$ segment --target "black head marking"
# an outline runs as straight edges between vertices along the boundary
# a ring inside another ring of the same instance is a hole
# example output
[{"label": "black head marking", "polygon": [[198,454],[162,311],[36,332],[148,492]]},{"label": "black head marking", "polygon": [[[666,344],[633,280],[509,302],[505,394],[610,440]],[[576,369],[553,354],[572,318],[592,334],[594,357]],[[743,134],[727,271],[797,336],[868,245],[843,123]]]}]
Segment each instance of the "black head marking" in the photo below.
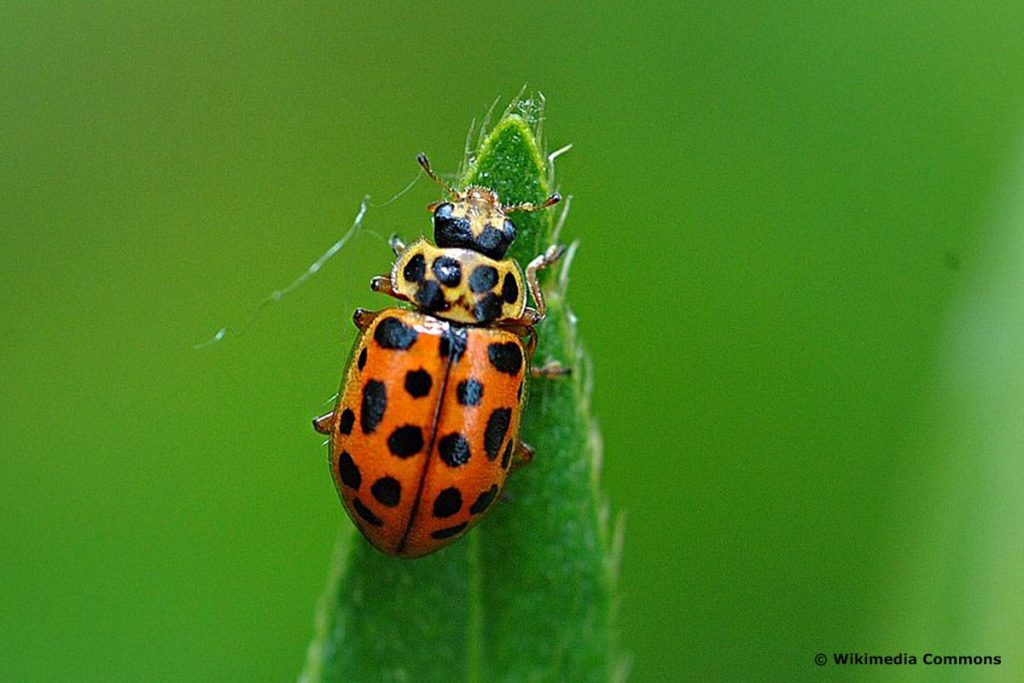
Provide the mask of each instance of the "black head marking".
[{"label": "black head marking", "polygon": [[481,514],[487,510],[498,493],[498,487],[496,484],[492,484],[490,488],[480,494],[476,500],[470,508],[470,513],[474,515]]},{"label": "black head marking", "polygon": [[433,509],[433,516],[436,518],[446,518],[457,514],[462,507],[462,498],[460,490],[455,487],[448,487],[440,492],[434,502]]},{"label": "black head marking", "polygon": [[443,248],[464,248],[473,250],[495,259],[502,259],[515,237],[514,225],[510,232],[504,222],[500,230],[492,225],[485,226],[477,236],[473,234],[471,221],[464,217],[453,216],[454,205],[447,202],[436,207],[433,215],[435,244]]},{"label": "black head marking", "polygon": [[510,219],[506,218],[503,223],[502,228],[502,233],[504,234],[505,238],[510,245],[515,240],[517,233],[516,226]]},{"label": "black head marking", "polygon": [[359,490],[361,483],[361,473],[351,456],[347,451],[342,451],[339,457],[338,467],[341,480],[344,485],[352,489]]},{"label": "black head marking", "polygon": [[376,480],[371,487],[371,493],[376,500],[381,504],[388,507],[394,507],[399,504],[401,496],[401,486],[399,481],[390,476],[385,476]]},{"label": "black head marking", "polygon": [[523,361],[523,356],[519,345],[514,342],[508,342],[506,343],[493,343],[488,346],[488,356],[491,363],[495,368],[501,372],[514,376],[520,371]]},{"label": "black head marking", "polygon": [[439,439],[438,446],[439,453],[442,460],[451,467],[457,467],[463,465],[469,461],[471,455],[468,441],[461,435],[457,433],[451,433]]},{"label": "black head marking", "polygon": [[435,244],[443,248],[457,247],[464,248],[474,248],[474,243],[470,221],[466,218],[453,216],[454,205],[446,202],[440,205],[435,209],[433,217]]},{"label": "black head marking", "polygon": [[435,276],[440,283],[448,287],[455,287],[460,284],[462,276],[460,263],[456,259],[445,256],[441,256],[434,260],[432,267]]},{"label": "black head marking", "polygon": [[500,408],[493,411],[488,419],[484,437],[485,450],[488,460],[492,461],[496,459],[508,430],[510,424],[512,411],[508,408]]},{"label": "black head marking", "polygon": [[405,425],[394,430],[388,438],[387,443],[390,452],[397,457],[404,459],[414,456],[421,451],[424,445],[424,441],[422,431],[419,427],[412,425]]},{"label": "black head marking", "polygon": [[503,259],[511,242],[503,232],[488,224],[476,238],[477,251],[495,259]]},{"label": "black head marking", "polygon": [[369,434],[373,432],[382,420],[387,406],[387,396],[385,384],[377,380],[369,380],[364,387],[363,391],[360,421],[361,427],[364,434]]},{"label": "black head marking", "polygon": [[425,273],[425,260],[423,254],[417,253],[409,260],[403,270],[403,274],[406,280],[414,283],[422,281]]},{"label": "black head marking", "polygon": [[418,335],[415,329],[406,325],[395,317],[388,317],[381,321],[377,326],[374,332],[374,339],[382,348],[394,350],[405,350],[409,348],[416,342]]}]

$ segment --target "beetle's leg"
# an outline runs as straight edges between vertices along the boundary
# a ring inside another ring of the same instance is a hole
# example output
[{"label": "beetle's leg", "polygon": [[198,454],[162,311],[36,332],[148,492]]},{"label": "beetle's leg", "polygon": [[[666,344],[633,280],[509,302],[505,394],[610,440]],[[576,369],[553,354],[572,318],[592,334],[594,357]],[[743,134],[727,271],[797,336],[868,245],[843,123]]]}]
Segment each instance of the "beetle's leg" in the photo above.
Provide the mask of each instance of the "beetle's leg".
[{"label": "beetle's leg", "polygon": [[515,447],[512,463],[510,469],[518,469],[530,463],[534,457],[535,449],[524,442],[518,441]]},{"label": "beetle's leg", "polygon": [[539,211],[554,205],[560,202],[562,198],[559,193],[553,193],[543,202],[539,204],[535,204],[531,202],[527,202],[511,205],[502,206],[502,210],[506,213],[518,211],[527,212],[534,212]]},{"label": "beetle's leg", "polygon": [[356,308],[353,314],[353,319],[354,323],[361,332],[365,332],[376,316],[377,316],[378,312],[371,311],[361,308]]},{"label": "beetle's leg", "polygon": [[316,431],[322,434],[330,434],[334,423],[334,419],[335,417],[333,409],[332,411],[316,417],[313,421],[313,426]]},{"label": "beetle's leg", "polygon": [[396,294],[393,289],[390,275],[379,275],[373,277],[371,280],[370,287],[372,291],[389,295],[394,297]]},{"label": "beetle's leg", "polygon": [[397,234],[392,234],[389,240],[389,244],[395,256],[399,256],[406,249],[406,245],[402,242],[400,238]]},{"label": "beetle's leg", "polygon": [[400,301],[413,302],[407,296],[394,290],[390,274],[385,274],[371,277],[370,287],[372,291],[379,293],[385,294]]},{"label": "beetle's leg", "polygon": [[537,349],[537,332],[532,325],[528,325],[523,328],[523,335],[527,337],[526,342],[526,357],[530,358],[534,357],[534,353]]},{"label": "beetle's leg", "polygon": [[[538,340],[537,332],[533,325],[520,319],[497,323],[501,327],[525,339],[526,358],[533,358]],[[572,373],[571,367],[563,366],[558,360],[550,360],[540,367],[530,367],[530,375],[535,378],[540,377],[552,378],[566,376]]]},{"label": "beetle's leg", "polygon": [[570,367],[564,366],[557,360],[552,360],[539,367],[531,367],[530,370],[531,377],[537,378],[541,377],[552,378],[567,376],[571,374],[572,370]]},{"label": "beetle's leg", "polygon": [[375,292],[385,294],[401,301],[410,301],[407,297],[393,289],[391,277],[389,274],[372,277],[370,285],[371,290]]},{"label": "beetle's leg", "polygon": [[523,314],[519,319],[520,322],[531,325],[536,323],[543,319],[546,313],[546,305],[537,275],[538,271],[546,268],[556,263],[564,254],[566,249],[564,245],[551,245],[545,252],[533,259],[526,268],[526,279],[528,287],[536,305],[536,309],[527,307]]}]

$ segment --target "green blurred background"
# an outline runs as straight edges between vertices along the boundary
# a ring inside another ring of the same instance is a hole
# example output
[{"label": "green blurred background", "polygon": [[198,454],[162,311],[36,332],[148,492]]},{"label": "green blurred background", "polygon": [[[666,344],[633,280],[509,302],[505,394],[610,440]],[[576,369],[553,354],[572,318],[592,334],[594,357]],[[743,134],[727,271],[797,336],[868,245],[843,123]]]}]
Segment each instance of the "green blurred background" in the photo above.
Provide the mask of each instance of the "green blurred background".
[{"label": "green blurred background", "polygon": [[[565,235],[581,239],[570,295],[596,367],[595,409],[605,437],[604,489],[628,524],[621,571],[621,639],[637,680],[1024,679],[1024,502],[1024,7],[1019,3],[651,3],[634,10],[623,4],[333,3],[308,5],[7,2],[0,9],[0,320],[4,370],[0,450],[0,681],[291,680],[299,673],[337,529],[345,522],[309,421],[333,394],[353,333],[350,310],[385,303],[367,289],[368,278],[388,268],[387,234],[412,237],[429,226],[423,207],[438,191],[423,181],[396,202],[367,213],[366,229],[308,284],[262,314],[246,334],[198,352],[191,347],[226,324],[239,326],[267,293],[290,282],[348,227],[364,193],[382,203],[414,178],[416,152],[427,151],[440,171],[456,170],[469,122],[526,84],[546,94],[548,148],[575,144],[557,163],[560,190],[575,197]],[[845,651],[1001,655],[1000,667],[818,668],[813,655]]]}]

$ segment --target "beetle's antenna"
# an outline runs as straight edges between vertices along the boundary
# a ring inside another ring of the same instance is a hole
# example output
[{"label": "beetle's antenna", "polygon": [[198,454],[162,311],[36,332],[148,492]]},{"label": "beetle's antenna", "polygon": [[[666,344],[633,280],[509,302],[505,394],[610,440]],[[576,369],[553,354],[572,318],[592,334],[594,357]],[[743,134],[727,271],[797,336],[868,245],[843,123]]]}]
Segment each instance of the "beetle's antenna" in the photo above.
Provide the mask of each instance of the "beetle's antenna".
[{"label": "beetle's antenna", "polygon": [[458,193],[446,182],[435,174],[426,155],[422,153],[417,155],[417,161],[427,174],[432,180],[446,189],[453,198],[458,196]]},{"label": "beetle's antenna", "polygon": [[355,236],[362,230],[362,222],[369,206],[370,195],[363,198],[358,212],[350,228],[296,279],[282,289],[273,291],[261,301],[251,313],[247,321],[237,330],[230,327],[223,327],[217,331],[213,337],[204,342],[195,344],[194,348],[198,350],[219,342],[229,335],[240,336],[252,325],[266,306],[276,303],[302,285],[311,278],[341,249]]},{"label": "beetle's antenna", "polygon": [[542,210],[560,202],[562,198],[559,193],[553,193],[542,203],[538,205],[528,202],[501,207],[504,213],[520,211],[525,212],[532,212]]}]

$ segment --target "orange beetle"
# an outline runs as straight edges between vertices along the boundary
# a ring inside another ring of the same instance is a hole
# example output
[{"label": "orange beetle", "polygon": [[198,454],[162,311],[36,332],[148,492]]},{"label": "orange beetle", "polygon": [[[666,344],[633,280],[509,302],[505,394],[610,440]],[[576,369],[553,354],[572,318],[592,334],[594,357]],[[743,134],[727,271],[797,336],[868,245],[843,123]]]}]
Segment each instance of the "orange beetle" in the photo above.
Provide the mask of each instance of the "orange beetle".
[{"label": "orange beetle", "polygon": [[[516,211],[536,211],[556,204],[561,198],[555,193],[539,206],[528,203],[503,206],[495,192],[478,186],[456,191],[435,176],[424,154],[417,159],[429,176],[448,190],[451,200],[432,205],[435,245],[421,238],[408,247],[393,237],[391,243],[396,259],[391,274],[372,278],[371,289],[412,304],[415,309],[355,310],[354,321],[362,333],[354,345],[334,410],[313,420],[315,429],[330,436],[330,468],[338,493],[351,519],[371,544],[384,553],[409,558],[427,555],[457,539],[480,520],[502,490],[509,468],[532,458],[532,449],[518,440],[527,375],[561,375],[568,371],[556,363],[530,369],[530,360],[536,344],[535,326],[546,314],[536,272],[555,263],[564,254],[562,246],[553,246],[529,263],[524,276],[515,260],[503,258],[517,231],[507,214]],[[537,308],[527,307],[525,288],[530,291]]]}]

